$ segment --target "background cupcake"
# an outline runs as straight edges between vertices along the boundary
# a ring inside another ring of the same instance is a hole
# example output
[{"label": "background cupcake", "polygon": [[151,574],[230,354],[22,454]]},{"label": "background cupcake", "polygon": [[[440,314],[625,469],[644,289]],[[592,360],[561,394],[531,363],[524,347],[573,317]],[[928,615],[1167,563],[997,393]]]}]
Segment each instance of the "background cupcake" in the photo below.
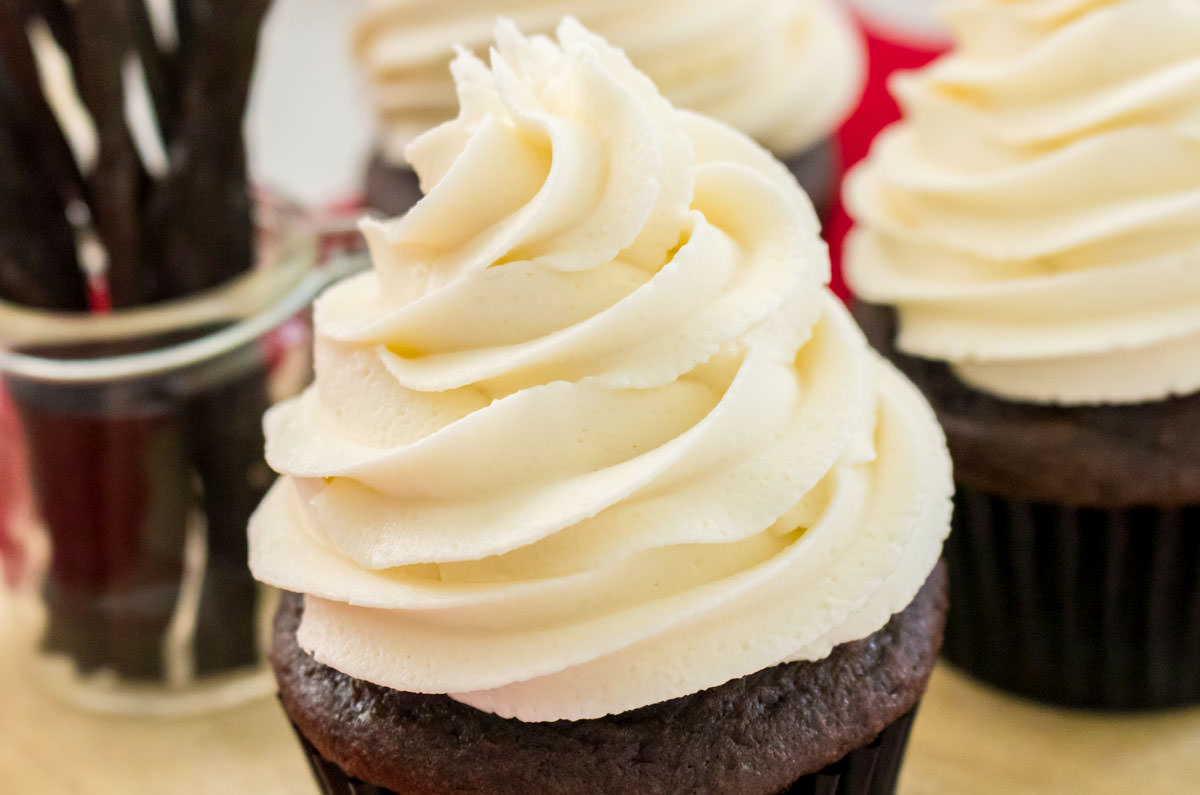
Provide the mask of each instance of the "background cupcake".
[{"label": "background cupcake", "polygon": [[1200,457],[1200,60],[1200,4],[1159,0],[1074,0],[1069,2],[972,0],[951,6],[946,15],[960,46],[956,53],[894,84],[907,120],[880,137],[867,164],[849,180],[848,199],[860,225],[848,248],[848,280],[865,302],[858,314],[879,347],[887,352],[930,396],[949,438],[958,484],[958,511],[950,549],[953,589],[947,655],[974,673],[1005,687],[1057,702],[1100,707],[1146,707],[1200,700]]},{"label": "background cupcake", "polygon": [[843,12],[830,0],[671,0],[649,3],[638,0],[549,0],[450,2],[439,0],[371,0],[357,27],[354,50],[370,81],[380,123],[380,148],[368,175],[368,204],[394,214],[409,208],[421,194],[403,150],[420,133],[455,116],[456,98],[447,67],[458,45],[485,56],[495,16],[508,16],[529,32],[551,32],[564,15],[571,14],[625,52],[675,105],[695,110],[728,123],[758,140],[791,167],[821,212],[830,204],[837,181],[836,153],[828,137],[856,102],[865,70],[860,40]]},{"label": "background cupcake", "polygon": [[408,151],[430,194],[401,219],[364,223],[375,269],[328,292],[316,308],[316,385],[267,416],[268,459],[283,476],[250,525],[255,575],[294,593],[277,618],[273,659],[285,708],[304,739],[326,792],[349,792],[357,779],[393,791],[586,792],[709,792],[772,793],[822,783],[846,794],[890,792],[913,711],[934,662],[945,604],[939,556],[949,517],[950,464],[932,414],[915,389],[871,352],[845,310],[824,287],[829,265],[814,213],[789,173],[748,138],[717,122],[673,108],[620,52],[568,20],[555,42],[499,25],[491,67],[465,52],[452,65],[463,111],[413,143]]}]

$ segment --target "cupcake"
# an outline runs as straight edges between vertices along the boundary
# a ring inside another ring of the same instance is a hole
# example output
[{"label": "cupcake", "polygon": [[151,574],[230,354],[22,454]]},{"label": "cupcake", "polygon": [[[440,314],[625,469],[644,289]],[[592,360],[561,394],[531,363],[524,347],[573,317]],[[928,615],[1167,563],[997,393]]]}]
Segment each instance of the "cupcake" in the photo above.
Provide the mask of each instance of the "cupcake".
[{"label": "cupcake", "polygon": [[958,51],[893,84],[907,118],[879,138],[866,165],[852,174],[846,192],[859,226],[848,246],[848,279],[862,301],[856,312],[875,345],[925,390],[947,433],[957,480],[957,511],[947,553],[953,585],[945,655],[974,675],[1012,691],[1064,705],[1135,710],[1200,701],[1200,353],[1200,3],[1163,0],[971,1],[951,6],[946,17],[958,40]]},{"label": "cupcake", "polygon": [[303,397],[273,409],[266,419],[268,461],[282,476],[251,522],[251,564],[256,576],[291,593],[276,618],[273,662],[283,701],[326,792],[444,793],[676,793],[891,792],[910,721],[936,657],[945,610],[944,576],[938,564],[950,510],[950,461],[932,412],[916,390],[869,347],[847,312],[827,291],[828,259],[811,205],[787,170],[749,139],[717,121],[673,108],[621,53],[568,18],[555,41],[498,23],[490,67],[465,50],[452,65],[462,107],[459,117],[417,138],[407,153],[431,192],[401,219],[363,222],[375,268],[329,291],[315,307],[317,382]]},{"label": "cupcake", "polygon": [[671,0],[649,3],[638,0],[528,0],[522,3],[498,2],[449,3],[442,0],[370,0],[357,27],[353,49],[371,85],[380,126],[379,148],[368,170],[367,204],[390,215],[405,211],[432,185],[419,183],[404,155],[408,143],[428,128],[453,118],[457,109],[454,87],[447,68],[457,45],[485,54],[496,14],[510,15],[525,31],[547,33],[568,13],[625,51],[673,103],[725,121],[764,144],[794,172],[822,214],[830,204],[838,182],[837,155],[830,136],[857,100],[866,68],[861,44],[848,18],[833,0]]}]

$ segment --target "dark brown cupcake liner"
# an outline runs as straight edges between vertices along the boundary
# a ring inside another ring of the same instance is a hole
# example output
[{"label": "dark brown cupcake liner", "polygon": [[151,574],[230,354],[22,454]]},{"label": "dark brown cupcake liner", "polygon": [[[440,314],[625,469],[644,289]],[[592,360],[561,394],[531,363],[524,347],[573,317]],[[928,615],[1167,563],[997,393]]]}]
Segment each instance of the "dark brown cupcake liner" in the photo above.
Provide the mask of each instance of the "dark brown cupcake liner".
[{"label": "dark brown cupcake liner", "polygon": [[838,761],[818,772],[801,777],[779,795],[891,795],[895,790],[918,704],[913,710],[890,724],[867,746],[852,751]]},{"label": "dark brown cupcake liner", "polygon": [[1075,507],[1019,500],[958,486],[952,532],[944,550],[951,571],[950,606],[942,655],[972,676],[1010,692],[1062,706],[1114,710],[1144,710],[1200,703],[1200,506],[1105,509]]},{"label": "dark brown cupcake liner", "polygon": [[[888,725],[868,746],[852,751],[841,759],[820,771],[802,777],[777,795],[891,795],[894,791],[917,708]],[[335,763],[323,757],[292,724],[323,795],[402,795],[392,790],[370,785],[348,775]]]}]

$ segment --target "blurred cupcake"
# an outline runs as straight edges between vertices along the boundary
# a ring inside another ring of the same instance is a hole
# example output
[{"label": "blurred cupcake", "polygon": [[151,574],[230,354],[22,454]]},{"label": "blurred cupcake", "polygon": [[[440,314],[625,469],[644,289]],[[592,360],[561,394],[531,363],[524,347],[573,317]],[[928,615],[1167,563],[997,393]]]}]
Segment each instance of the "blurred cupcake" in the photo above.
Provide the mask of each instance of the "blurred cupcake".
[{"label": "blurred cupcake", "polygon": [[420,133],[455,116],[458,107],[447,67],[458,45],[485,56],[496,15],[511,16],[524,31],[551,32],[564,15],[572,15],[626,53],[675,105],[710,115],[750,135],[786,162],[823,215],[833,196],[838,180],[836,151],[829,137],[855,104],[866,67],[861,43],[847,17],[833,0],[663,0],[548,0],[449,2],[442,0],[370,0],[355,33],[354,50],[371,83],[380,125],[380,146],[368,172],[367,203],[389,214],[399,214],[422,195],[404,149]]},{"label": "blurred cupcake", "polygon": [[907,119],[880,137],[867,164],[850,177],[847,197],[860,225],[847,250],[848,279],[863,302],[856,312],[874,343],[908,373],[931,399],[949,438],[958,488],[955,528],[947,552],[952,574],[952,608],[945,654],[969,671],[1002,687],[1057,703],[1104,708],[1144,708],[1200,701],[1200,324],[1200,3],[1165,0],[973,0],[952,5],[946,16],[958,39],[959,51],[894,84]]},{"label": "blurred cupcake", "polygon": [[299,731],[326,793],[349,793],[366,784],[390,792],[576,793],[668,793],[891,792],[914,710],[935,660],[945,608],[944,576],[937,564],[949,522],[950,465],[934,416],[915,389],[871,351],[846,311],[827,291],[828,261],[812,208],[787,171],[749,139],[719,122],[673,108],[621,53],[568,19],[554,41],[499,24],[490,68],[466,51],[453,62],[461,115],[417,139],[408,151],[430,194],[401,219],[363,222],[375,269],[331,290],[317,305],[317,383],[303,398],[275,408],[266,420],[269,461],[282,477],[251,523],[252,567],[259,578],[293,592],[277,616],[273,660],[284,706]]}]

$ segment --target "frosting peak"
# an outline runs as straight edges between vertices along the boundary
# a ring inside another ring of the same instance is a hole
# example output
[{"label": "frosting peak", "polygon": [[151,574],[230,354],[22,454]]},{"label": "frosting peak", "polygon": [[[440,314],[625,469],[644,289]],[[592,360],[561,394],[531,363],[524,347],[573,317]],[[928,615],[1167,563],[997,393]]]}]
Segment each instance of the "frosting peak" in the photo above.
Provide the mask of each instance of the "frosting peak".
[{"label": "frosting peak", "polygon": [[836,644],[873,633],[912,599],[936,561],[948,525],[950,473],[943,441],[929,410],[906,382],[870,353],[855,325],[823,286],[829,266],[811,206],[785,169],[746,137],[716,122],[673,108],[621,53],[568,19],[553,42],[499,23],[490,67],[464,50],[453,65],[462,112],[413,143],[410,154],[428,196],[401,219],[364,222],[376,270],[335,287],[317,305],[317,383],[304,395],[267,416],[268,460],[283,476],[251,522],[251,565],[259,579],[308,595],[298,640],[321,661],[351,675],[406,691],[444,693],[485,710],[526,720],[585,719],[682,696],[791,659],[820,659]]},{"label": "frosting peak", "polygon": [[381,121],[384,155],[401,164],[407,143],[424,130],[454,115],[454,89],[444,70],[456,44],[482,54],[488,47],[496,14],[511,16],[525,31],[551,32],[564,14],[570,14],[626,52],[675,104],[710,115],[743,130],[782,155],[796,155],[833,130],[854,103],[864,74],[862,48],[845,14],[831,0],[655,0],[542,0],[459,2],[440,0],[374,0],[368,4],[355,34],[354,49],[372,84]]},{"label": "frosting peak", "polygon": [[1193,0],[971,0],[950,6],[946,16],[960,44],[954,53],[894,84],[906,119],[879,138],[868,161],[848,181],[848,199],[859,226],[847,249],[848,278],[863,299],[898,307],[902,350],[949,362],[964,381],[982,390],[1016,400],[1073,404],[1141,402],[1200,391],[1200,4]]}]

